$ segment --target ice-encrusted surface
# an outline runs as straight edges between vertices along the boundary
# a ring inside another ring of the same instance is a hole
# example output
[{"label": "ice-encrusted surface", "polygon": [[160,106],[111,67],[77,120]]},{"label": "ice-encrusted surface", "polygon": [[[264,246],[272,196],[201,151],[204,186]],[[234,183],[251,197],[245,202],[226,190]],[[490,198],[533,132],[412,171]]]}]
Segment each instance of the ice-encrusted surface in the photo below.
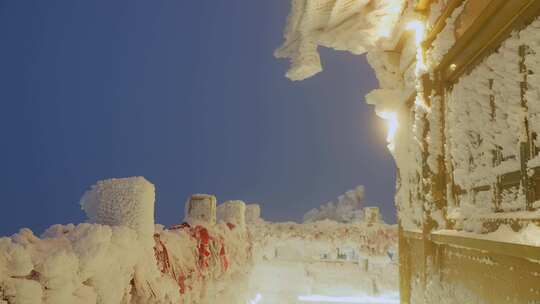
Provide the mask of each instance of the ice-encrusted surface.
[{"label": "ice-encrusted surface", "polygon": [[362,218],[362,207],[365,194],[364,186],[360,185],[353,190],[349,190],[344,194],[339,196],[336,203],[330,202],[322,205],[318,208],[315,208],[307,212],[303,217],[304,222],[313,222],[323,220],[331,220],[339,222],[349,222],[360,221]]},{"label": "ice-encrusted surface", "polygon": [[100,224],[115,226],[126,226],[132,228],[146,238],[151,238],[153,234],[154,224],[154,204],[155,190],[154,186],[143,177],[129,177],[103,180],[98,182],[85,192],[80,201],[80,205],[85,212],[90,222]]},{"label": "ice-encrusted surface", "polygon": [[[263,303],[297,304],[300,297],[307,299],[325,299],[340,302],[336,299],[372,299],[375,303],[379,303],[376,296],[398,294],[397,227],[380,223],[370,226],[365,223],[346,224],[328,220],[304,224],[288,223],[266,223],[250,228],[254,239],[253,255],[256,262],[250,277],[250,290],[263,296]],[[288,280],[275,280],[281,277]],[[394,301],[380,303],[395,303]]]},{"label": "ice-encrusted surface", "polygon": [[[127,304],[150,303],[225,303],[245,303],[254,296],[250,279],[257,277],[259,283],[275,280],[274,272],[258,271],[272,250],[278,250],[286,256],[300,258],[292,263],[300,265],[312,263],[311,256],[331,251],[336,246],[344,250],[334,258],[339,258],[352,249],[357,251],[356,257],[372,257],[377,265],[387,265],[374,272],[370,272],[370,279],[361,279],[367,274],[353,271],[364,284],[377,280],[379,288],[395,290],[392,281],[379,279],[390,276],[397,280],[397,269],[394,264],[397,243],[397,227],[379,224],[368,227],[359,223],[351,225],[328,221],[313,224],[269,223],[260,219],[258,205],[253,205],[250,225],[245,224],[245,203],[232,200],[221,205],[220,223],[215,224],[215,197],[210,195],[194,195],[186,202],[187,210],[193,211],[192,225],[186,222],[166,228],[153,222],[154,186],[144,179],[138,177],[101,181],[83,196],[82,203],[90,218],[90,223],[51,226],[38,238],[27,228],[12,236],[0,238],[0,304],[39,303],[55,304],[88,303]],[[330,272],[316,275],[319,279],[328,280],[335,271],[332,262],[321,261]],[[267,303],[294,303],[285,301],[278,291],[276,301]],[[151,230],[138,222],[152,223]],[[298,250],[304,251],[300,256],[289,255]],[[350,267],[342,266],[345,271]]]},{"label": "ice-encrusted surface", "polygon": [[301,80],[309,77],[321,71],[322,67],[317,49],[319,45],[336,49],[349,51],[356,54],[361,54],[370,49],[392,43],[390,36],[397,23],[406,1],[402,0],[379,0],[375,1],[361,0],[321,0],[317,1],[299,0],[292,0],[291,10],[284,33],[285,43],[274,53],[277,58],[287,58],[292,62],[286,76],[292,80]]}]

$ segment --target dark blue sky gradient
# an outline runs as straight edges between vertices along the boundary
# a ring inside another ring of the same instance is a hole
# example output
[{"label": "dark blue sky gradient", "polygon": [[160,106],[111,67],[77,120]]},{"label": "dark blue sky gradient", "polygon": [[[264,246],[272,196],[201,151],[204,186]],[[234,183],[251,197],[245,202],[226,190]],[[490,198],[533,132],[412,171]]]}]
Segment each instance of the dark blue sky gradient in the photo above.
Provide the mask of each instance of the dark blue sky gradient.
[{"label": "dark blue sky gradient", "polygon": [[376,80],[364,57],[322,49],[325,71],[312,79],[294,83],[284,78],[287,62],[274,59],[271,53],[282,43],[282,32],[289,9],[289,1],[132,0],[58,1],[0,1],[0,75],[2,108],[0,112],[0,200],[0,236],[14,233],[21,227],[29,227],[39,233],[52,224],[85,221],[77,200],[98,179],[142,175],[155,184],[157,189],[156,216],[158,222],[168,225],[182,221],[184,203],[189,193],[215,193],[219,200],[234,199],[261,202],[264,218],[275,220],[299,220],[303,213],[360,184],[366,185],[368,202],[380,205],[386,218],[393,222],[394,164],[385,146],[383,125],[364,102],[364,95],[376,86]]}]

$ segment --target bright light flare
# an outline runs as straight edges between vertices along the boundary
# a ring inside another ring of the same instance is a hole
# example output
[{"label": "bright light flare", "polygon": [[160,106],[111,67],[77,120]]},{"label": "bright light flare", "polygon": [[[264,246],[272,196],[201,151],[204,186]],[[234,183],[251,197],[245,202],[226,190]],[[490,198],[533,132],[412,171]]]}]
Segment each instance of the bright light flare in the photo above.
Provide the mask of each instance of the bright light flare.
[{"label": "bright light flare", "polygon": [[424,22],[417,20],[410,20],[406,25],[406,29],[414,31],[415,35],[415,43],[417,50],[417,56],[416,71],[418,77],[422,71],[426,69],[426,67],[423,50],[422,46],[422,42],[424,41],[426,29]]},{"label": "bright light flare", "polygon": [[409,21],[406,25],[406,29],[409,30],[413,30],[415,34],[415,42],[417,46],[420,46],[424,39],[425,30],[425,26],[423,22],[419,20],[411,20],[413,21]]},{"label": "bright light flare", "polygon": [[347,296],[335,297],[329,296],[315,295],[299,296],[298,300],[302,302],[330,303],[344,303],[379,304],[399,304],[399,294],[392,293],[390,294],[385,294],[377,296],[362,295],[358,296]]},{"label": "bright light flare", "polygon": [[387,137],[386,139],[388,143],[388,147],[392,152],[394,149],[394,141],[399,125],[398,116],[396,112],[381,112],[377,114],[379,115],[378,116],[384,119],[387,125]]},{"label": "bright light flare", "polygon": [[254,299],[248,301],[248,304],[255,304],[259,303],[262,299],[262,295],[261,294],[257,294]]}]

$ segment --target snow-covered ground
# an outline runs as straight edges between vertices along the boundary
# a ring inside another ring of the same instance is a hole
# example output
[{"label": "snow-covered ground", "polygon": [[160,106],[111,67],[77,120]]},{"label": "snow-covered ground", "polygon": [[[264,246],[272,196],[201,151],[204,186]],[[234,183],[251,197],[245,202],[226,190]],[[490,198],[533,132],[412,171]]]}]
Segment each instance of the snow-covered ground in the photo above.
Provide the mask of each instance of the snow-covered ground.
[{"label": "snow-covered ground", "polygon": [[306,224],[284,223],[266,223],[251,227],[254,241],[254,267],[250,275],[249,288],[253,299],[260,295],[260,303],[396,303],[396,296],[398,289],[398,268],[396,251],[397,239],[397,229],[393,226],[379,223],[369,226],[365,223],[345,224],[327,220]]}]

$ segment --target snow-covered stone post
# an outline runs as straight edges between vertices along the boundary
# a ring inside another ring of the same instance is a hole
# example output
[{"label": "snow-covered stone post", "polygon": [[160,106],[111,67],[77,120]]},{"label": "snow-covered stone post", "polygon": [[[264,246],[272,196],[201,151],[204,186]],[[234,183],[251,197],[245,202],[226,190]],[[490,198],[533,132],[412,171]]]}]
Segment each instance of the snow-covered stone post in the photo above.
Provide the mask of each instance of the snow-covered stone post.
[{"label": "snow-covered stone post", "polygon": [[257,204],[247,204],[245,208],[245,213],[246,223],[251,224],[253,224],[261,221],[261,210],[259,205]]},{"label": "snow-covered stone post", "polygon": [[365,207],[364,210],[364,220],[368,225],[372,225],[379,222],[380,218],[380,212],[378,207]]},{"label": "snow-covered stone post", "polygon": [[116,178],[98,181],[91,189],[85,192],[80,200],[81,207],[85,212],[90,222],[100,224],[114,226],[126,226],[135,230],[141,238],[148,239],[152,239],[154,232],[154,218],[155,188],[153,184],[148,181],[143,177],[130,177],[126,178]]},{"label": "snow-covered stone post", "polygon": [[228,201],[218,206],[217,212],[219,220],[223,222],[233,224],[238,227],[244,228],[246,223],[245,217],[246,207],[245,202],[238,200],[231,200],[233,201]]},{"label": "snow-covered stone post", "polygon": [[191,225],[207,224],[214,225],[216,222],[216,197],[212,195],[204,194],[195,194],[190,197],[186,203],[185,208],[185,217],[184,221]]}]

